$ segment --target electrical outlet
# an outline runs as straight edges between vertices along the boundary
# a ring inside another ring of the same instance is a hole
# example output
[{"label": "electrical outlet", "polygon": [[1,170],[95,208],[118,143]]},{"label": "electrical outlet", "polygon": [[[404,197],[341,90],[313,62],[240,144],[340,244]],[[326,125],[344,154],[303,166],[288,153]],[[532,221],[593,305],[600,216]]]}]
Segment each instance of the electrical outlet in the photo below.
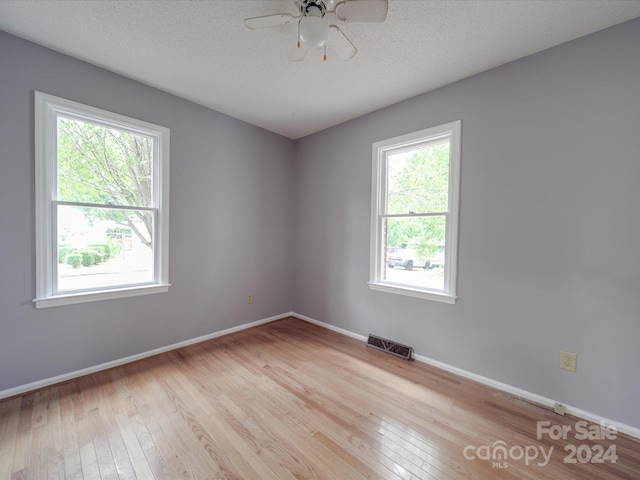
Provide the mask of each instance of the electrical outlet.
[{"label": "electrical outlet", "polygon": [[555,403],[554,408],[555,409],[553,409],[556,414],[563,415],[563,417],[566,413],[566,406],[562,404],[558,403]]},{"label": "electrical outlet", "polygon": [[563,351],[561,351],[560,358],[560,368],[573,372],[576,372],[577,355],[574,353]]},{"label": "electrical outlet", "polygon": [[253,294],[249,293],[246,296],[246,303],[248,304],[252,304],[253,302]]}]

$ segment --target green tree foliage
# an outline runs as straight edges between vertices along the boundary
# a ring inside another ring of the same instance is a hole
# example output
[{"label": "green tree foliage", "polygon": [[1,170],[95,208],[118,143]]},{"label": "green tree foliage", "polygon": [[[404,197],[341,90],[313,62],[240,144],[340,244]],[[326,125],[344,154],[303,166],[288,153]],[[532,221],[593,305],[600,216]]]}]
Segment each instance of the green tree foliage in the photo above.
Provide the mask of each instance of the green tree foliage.
[{"label": "green tree foliage", "polygon": [[125,210],[109,208],[109,205],[147,207],[152,205],[153,193],[152,188],[153,142],[151,138],[112,128],[63,117],[58,117],[58,153],[57,157],[58,185],[58,196],[60,200],[104,205],[104,208],[83,208],[85,216],[91,224],[95,219],[107,219],[131,229],[143,243],[150,247],[152,238],[153,226],[152,216],[150,212],[139,210]]},{"label": "green tree foliage", "polygon": [[446,212],[448,207],[449,157],[449,142],[429,146],[408,152],[391,155],[388,159],[387,186],[387,213],[393,215],[414,214],[418,216],[388,218],[386,225],[387,247],[401,247],[406,245],[415,250],[419,258],[426,259],[431,258],[440,246],[444,245],[446,222],[444,215],[419,216],[420,214],[433,214]]}]

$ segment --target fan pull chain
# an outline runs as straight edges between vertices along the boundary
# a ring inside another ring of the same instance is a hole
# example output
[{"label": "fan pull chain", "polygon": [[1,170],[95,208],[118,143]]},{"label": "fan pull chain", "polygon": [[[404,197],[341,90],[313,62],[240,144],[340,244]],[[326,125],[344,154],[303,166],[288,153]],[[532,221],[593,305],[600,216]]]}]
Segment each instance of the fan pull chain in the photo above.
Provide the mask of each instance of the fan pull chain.
[{"label": "fan pull chain", "polygon": [[325,61],[327,60],[326,47],[326,43],[324,46],[324,53],[323,60]]},{"label": "fan pull chain", "polygon": [[302,16],[298,22],[297,29],[297,48],[299,48],[301,47],[300,36],[300,24],[303,17]]}]

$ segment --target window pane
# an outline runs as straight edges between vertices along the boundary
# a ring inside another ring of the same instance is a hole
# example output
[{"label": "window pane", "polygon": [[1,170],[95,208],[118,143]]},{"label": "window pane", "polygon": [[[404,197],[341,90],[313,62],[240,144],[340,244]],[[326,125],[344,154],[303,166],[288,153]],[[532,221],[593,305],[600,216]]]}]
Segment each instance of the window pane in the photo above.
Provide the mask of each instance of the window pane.
[{"label": "window pane", "polygon": [[383,224],[384,256],[382,267],[382,279],[390,282],[439,290],[444,290],[444,263],[446,218],[442,216],[431,216],[429,217],[415,217],[387,218]]},{"label": "window pane", "polygon": [[58,291],[68,291],[147,283],[154,282],[153,234],[153,214],[147,211],[94,208],[60,205],[57,211],[57,229]]},{"label": "window pane", "polygon": [[434,143],[413,150],[387,155],[387,214],[427,213],[448,212],[449,158],[449,140],[444,142]]},{"label": "window pane", "polygon": [[57,200],[76,202],[148,207],[152,205],[153,198],[152,185],[153,141],[151,137],[134,134],[113,128],[109,128],[63,117],[58,117],[57,126]]}]

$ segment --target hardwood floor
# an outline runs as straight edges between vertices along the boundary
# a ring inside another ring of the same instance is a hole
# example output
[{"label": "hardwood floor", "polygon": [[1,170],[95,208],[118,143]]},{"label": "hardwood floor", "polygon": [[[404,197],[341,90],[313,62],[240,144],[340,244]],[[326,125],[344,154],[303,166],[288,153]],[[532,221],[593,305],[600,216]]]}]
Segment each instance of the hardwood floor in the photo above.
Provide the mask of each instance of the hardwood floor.
[{"label": "hardwood floor", "polygon": [[[284,479],[323,478],[355,480],[362,478],[409,479],[640,479],[640,442],[619,433],[613,440],[578,440],[575,433],[583,431],[573,418],[560,416],[506,394],[416,362],[407,362],[367,348],[360,342],[296,319],[288,318],[0,402],[0,479],[116,479],[187,478]],[[564,426],[572,427],[566,440],[554,440],[547,432],[537,439],[537,421],[548,421],[552,433]],[[502,462],[486,459],[502,445],[507,453]],[[564,463],[574,444],[576,463]],[[551,449],[549,464],[541,463]],[[589,459],[604,463],[580,463]]]}]

